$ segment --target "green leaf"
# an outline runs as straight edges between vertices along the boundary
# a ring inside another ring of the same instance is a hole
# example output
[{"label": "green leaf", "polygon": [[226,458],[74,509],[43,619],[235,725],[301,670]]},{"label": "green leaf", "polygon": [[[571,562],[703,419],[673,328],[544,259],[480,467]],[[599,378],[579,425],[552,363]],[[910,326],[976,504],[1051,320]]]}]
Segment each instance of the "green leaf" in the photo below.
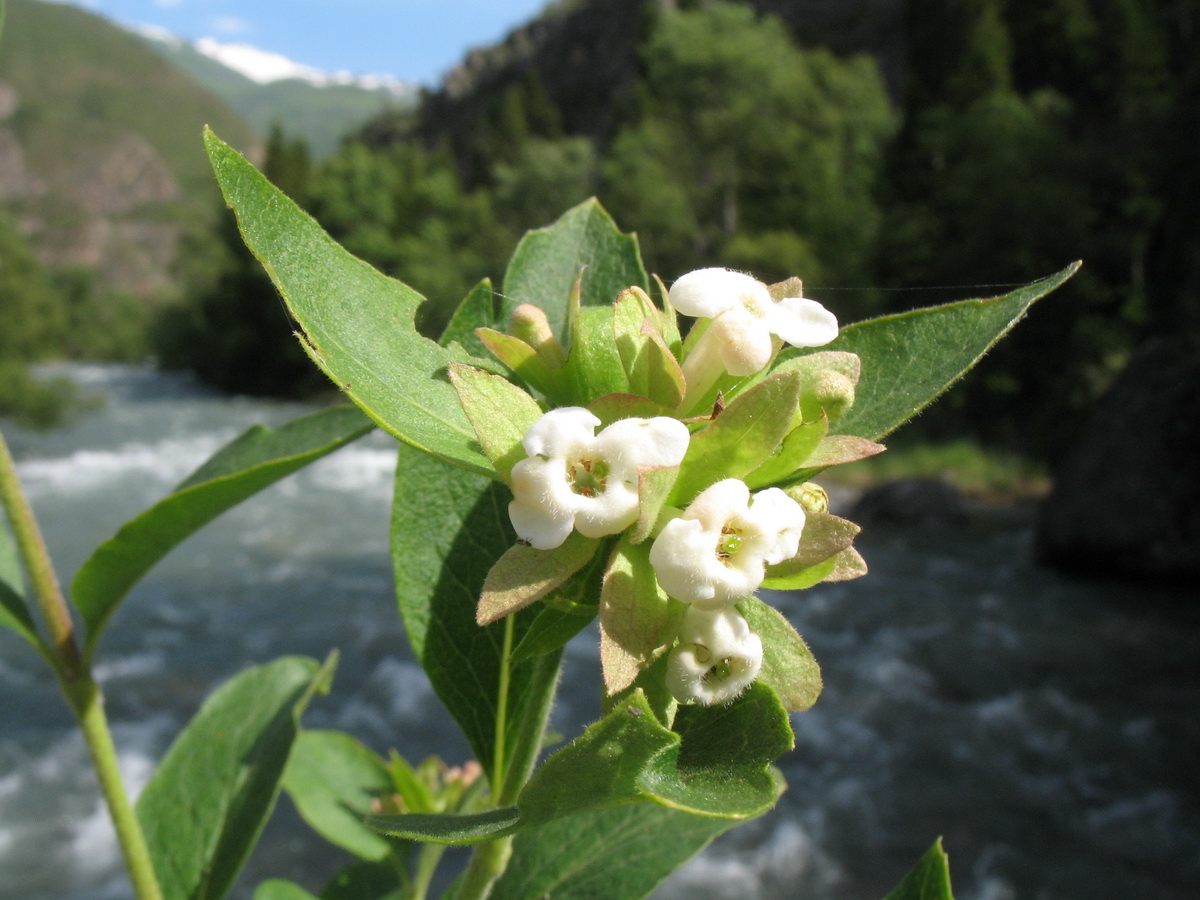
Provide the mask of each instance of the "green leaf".
[{"label": "green leaf", "polygon": [[497,325],[496,312],[496,297],[490,280],[485,278],[470,291],[460,304],[447,324],[438,343],[447,348],[455,341],[471,355],[482,358],[486,358],[488,350],[476,332],[477,328],[491,328]]},{"label": "green leaf", "polygon": [[[801,589],[794,581],[798,576],[807,581],[803,576],[811,568],[832,559],[851,545],[861,528],[854,523],[828,513],[811,512],[806,515],[797,554],[792,558],[768,567],[763,585],[769,589],[782,590]],[[812,580],[803,586],[818,583]]]},{"label": "green leaf", "polygon": [[499,321],[505,322],[519,303],[531,303],[544,311],[555,334],[566,347],[569,341],[569,314],[571,293],[582,270],[581,304],[610,307],[620,292],[633,285],[648,290],[648,279],[641,261],[636,238],[620,232],[609,215],[594,198],[571,209],[550,226],[527,233],[516,248],[504,277],[503,304]]},{"label": "green leaf", "polygon": [[535,825],[578,812],[626,803],[642,799],[639,777],[655,758],[676,748],[680,737],[661,725],[641,692],[636,691],[601,720],[592,724],[574,741],[548,758],[522,792],[518,801],[522,826]]},{"label": "green leaf", "polygon": [[319,899],[295,883],[281,879],[271,879],[259,884],[256,888],[252,900],[317,900]]},{"label": "green leaf", "polygon": [[621,361],[633,393],[647,398],[668,409],[674,409],[681,402],[684,391],[684,379],[681,367],[667,348],[659,326],[660,313],[653,305],[646,293],[635,287],[621,292],[614,305],[612,319],[614,337]]},{"label": "green leaf", "polygon": [[601,635],[601,661],[606,690],[611,695],[630,686],[640,671],[651,663],[656,653],[673,639],[683,612],[682,604],[673,604],[660,587],[649,559],[649,544],[633,545],[626,534],[619,542],[604,573],[599,612]]},{"label": "green leaf", "polygon": [[502,362],[530,387],[547,398],[554,405],[563,405],[567,398],[566,373],[561,369],[552,369],[530,344],[515,336],[490,328],[482,328],[479,333],[480,341],[486,349]]},{"label": "green leaf", "polygon": [[504,807],[479,813],[450,815],[424,814],[411,814],[388,816],[372,816],[367,819],[367,824],[378,831],[395,837],[449,845],[466,845],[494,839],[512,833],[518,829],[520,816],[516,807]]},{"label": "green leaf", "polygon": [[771,377],[738,396],[718,417],[692,437],[671,497],[672,505],[683,505],[692,499],[706,487],[724,478],[740,478],[752,472],[769,459],[790,429],[798,406],[801,377],[798,373],[786,373]]},{"label": "green leaf", "polygon": [[512,659],[514,663],[555,651],[563,647],[595,618],[594,609],[586,614],[572,610],[566,610],[553,606],[544,606],[537,614],[520,642],[513,651]]},{"label": "green leaf", "polygon": [[525,433],[543,414],[536,401],[524,391],[504,378],[473,367],[453,363],[449,368],[450,379],[483,449],[501,480],[510,482],[512,466],[527,456],[521,444]]},{"label": "green leaf", "polygon": [[476,617],[478,624],[486,626],[522,609],[561,586],[592,559],[600,544],[599,539],[586,537],[578,532],[572,532],[560,547],[550,550],[542,550],[517,542],[505,552],[489,571],[480,594]]},{"label": "green leaf", "polygon": [[637,778],[637,785],[654,800],[669,807],[701,815],[744,820],[762,814],[774,805],[783,787],[781,777],[771,764],[795,745],[786,710],[770,687],[760,681],[751,685],[740,697],[728,704],[716,706],[680,706],[673,727],[682,742],[654,759]]},{"label": "green leaf", "polygon": [[305,821],[325,839],[359,857],[369,860],[384,860],[391,854],[392,848],[389,842],[364,825],[364,819],[373,813],[372,800],[393,793],[392,780],[382,759],[351,736],[342,732],[305,730],[298,736],[283,778],[283,785]]},{"label": "green leaf", "polygon": [[258,426],[250,429],[217,452],[163,500],[122,526],[114,536],[99,546],[80,568],[72,583],[71,596],[86,625],[85,655],[90,658],[104,627],[116,607],[138,580],[174,547],[217,516],[275,482],[371,431],[372,425],[353,407],[335,407],[304,416],[275,429]]},{"label": "green leaf", "polygon": [[522,831],[515,837],[510,864],[492,890],[490,900],[526,900],[549,897],[559,900],[637,900],[649,894],[672,872],[710,843],[715,837],[737,824],[734,820],[708,818],[683,813],[651,803],[639,803],[607,809],[588,811]]},{"label": "green leaf", "polygon": [[23,574],[15,542],[12,537],[4,516],[0,513],[0,625],[13,630],[46,656],[48,650],[40,636],[24,597]]},{"label": "green leaf", "polygon": [[397,868],[393,863],[376,863],[359,861],[351,864],[336,875],[323,889],[320,896],[321,900],[406,900],[409,895],[405,894]]},{"label": "green leaf", "polygon": [[[496,723],[506,632],[510,619],[481,629],[476,623],[476,606],[489,569],[517,541],[506,512],[511,495],[504,485],[471,473],[447,467],[434,458],[406,446],[399,447],[392,524],[392,553],[398,602],[410,642],[435,691],[462,729],[479,762],[491,774],[495,757]],[[539,706],[546,693],[554,690],[559,654],[550,654],[511,664],[505,738],[510,747],[517,738],[523,713]],[[512,618],[512,646],[518,646],[536,612],[526,609]]]},{"label": "green leaf", "polygon": [[350,254],[333,241],[316,222],[268,182],[241,156],[207,130],[204,141],[226,201],[234,209],[245,243],[264,266],[301,329],[302,346],[317,365],[380,426],[402,440],[464,468],[488,474],[492,467],[476,446],[474,433],[445,374],[447,364],[458,361],[490,369],[494,365],[457,347],[446,348],[417,334],[413,318],[423,298],[409,287],[386,276]]},{"label": "green leaf", "polygon": [[804,641],[782,614],[757,598],[751,597],[738,604],[738,609],[745,618],[751,629],[761,639],[763,646],[763,666],[758,679],[774,690],[785,709],[791,712],[801,712],[810,708],[816,701],[822,689],[822,679],[818,664]]},{"label": "green leaf", "polygon": [[823,438],[805,461],[807,467],[815,469],[828,467],[856,461],[879,454],[886,449],[883,445],[858,436],[843,434],[833,434]]},{"label": "green leaf", "polygon": [[948,857],[942,848],[940,837],[885,900],[953,900],[951,889]]},{"label": "green leaf", "polygon": [[[963,301],[875,319],[848,326],[827,349],[852,352],[860,356],[863,376],[859,383],[855,404],[835,426],[837,432],[877,440],[897,428],[927,406],[980,360],[987,350],[1005,335],[1037,300],[1059,286],[1076,272],[1081,263],[1076,262],[1055,274],[997,298]],[[781,359],[800,355],[801,351],[784,351]]]},{"label": "green leaf", "polygon": [[767,486],[793,480],[825,437],[829,427],[829,420],[822,417],[813,422],[800,424],[789,432],[776,452],[760,466],[743,479],[753,491]]},{"label": "green leaf", "polygon": [[571,401],[576,405],[586,405],[604,394],[628,394],[631,390],[612,328],[612,307],[592,307],[578,309],[564,376],[572,387]]},{"label": "green leaf", "polygon": [[327,690],[335,662],[334,656],[323,665],[303,657],[286,657],[238,674],[209,697],[167,753],[137,801],[136,810],[164,896],[178,900],[215,900],[228,893],[275,805],[287,759],[298,731],[298,718],[315,692]]}]

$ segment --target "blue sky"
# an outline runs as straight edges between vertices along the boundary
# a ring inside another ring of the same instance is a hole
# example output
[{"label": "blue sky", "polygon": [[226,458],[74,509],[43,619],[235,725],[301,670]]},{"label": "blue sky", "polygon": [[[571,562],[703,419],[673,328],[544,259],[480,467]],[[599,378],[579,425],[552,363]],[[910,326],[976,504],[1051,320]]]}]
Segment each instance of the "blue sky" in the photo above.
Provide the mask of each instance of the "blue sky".
[{"label": "blue sky", "polygon": [[493,43],[514,27],[531,19],[546,5],[547,0],[312,0],[72,0],[77,4],[125,25],[150,25],[164,28],[188,40],[211,37],[224,42],[242,42],[288,57],[297,62],[329,71],[347,70],[356,74],[389,74],[405,80],[432,85],[472,47]]}]

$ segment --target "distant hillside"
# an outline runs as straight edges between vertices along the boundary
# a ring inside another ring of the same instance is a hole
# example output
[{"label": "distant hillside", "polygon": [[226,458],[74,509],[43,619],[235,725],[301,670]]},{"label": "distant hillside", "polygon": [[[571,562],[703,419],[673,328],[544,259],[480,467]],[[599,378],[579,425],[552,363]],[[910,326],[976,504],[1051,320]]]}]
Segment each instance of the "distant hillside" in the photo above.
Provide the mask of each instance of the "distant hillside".
[{"label": "distant hillside", "polygon": [[[509,33],[501,43],[474,50],[447,75],[441,87],[424,101],[418,131],[433,144],[448,137],[469,170],[474,137],[487,127],[514,92],[542,94],[561,113],[562,132],[606,142],[635,102],[634,87],[641,68],[640,49],[655,18],[663,9],[688,6],[677,0],[562,0],[549,4],[540,16]],[[904,0],[739,0],[762,14],[778,15],[801,47],[825,47],[841,55],[863,53],[875,58],[894,101],[903,93],[907,45],[904,24]],[[404,121],[384,117],[369,126],[365,135],[374,143],[388,143],[409,127]]]},{"label": "distant hillside", "polygon": [[265,136],[277,123],[288,136],[305,140],[314,157],[322,158],[336,149],[342,138],[384,112],[410,109],[415,100],[415,90],[401,93],[390,86],[369,88],[357,83],[337,83],[317,84],[296,77],[260,83],[201,52],[185,41],[148,34],[143,36],[151,48],[225,102]]},{"label": "distant hillside", "polygon": [[232,109],[152,51],[144,41],[101,18],[73,6],[24,0],[10,0],[0,51],[0,203],[13,214],[43,260],[55,268],[77,267],[95,272],[105,283],[146,298],[166,290],[185,222],[214,215],[219,199],[201,141],[201,129],[206,122],[237,147],[256,155],[260,150],[257,135]]}]

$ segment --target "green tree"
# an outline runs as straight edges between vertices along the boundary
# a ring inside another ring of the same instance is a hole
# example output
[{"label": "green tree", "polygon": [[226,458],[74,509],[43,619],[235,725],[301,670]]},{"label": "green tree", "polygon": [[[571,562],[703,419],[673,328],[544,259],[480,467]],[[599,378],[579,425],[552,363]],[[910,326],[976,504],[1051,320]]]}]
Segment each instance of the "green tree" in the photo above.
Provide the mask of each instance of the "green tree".
[{"label": "green tree", "polygon": [[605,164],[603,197],[621,221],[648,236],[648,254],[655,268],[669,274],[701,264],[745,265],[768,279],[798,274],[810,280],[857,281],[867,277],[879,217],[872,194],[885,145],[895,121],[874,63],[864,58],[841,60],[825,50],[799,51],[778,18],[758,19],[748,6],[716,4],[692,11],[663,14],[644,51],[645,71],[639,115],[616,136]]}]

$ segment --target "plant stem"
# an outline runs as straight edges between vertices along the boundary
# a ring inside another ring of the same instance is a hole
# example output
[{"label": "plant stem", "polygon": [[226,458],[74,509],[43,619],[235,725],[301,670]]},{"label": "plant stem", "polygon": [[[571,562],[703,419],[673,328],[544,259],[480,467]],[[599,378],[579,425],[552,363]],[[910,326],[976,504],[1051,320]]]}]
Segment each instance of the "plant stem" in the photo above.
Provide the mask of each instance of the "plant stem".
[{"label": "plant stem", "polygon": [[[78,685],[74,691],[83,705],[75,707],[103,795],[106,801],[120,843],[136,896],[140,900],[161,900],[162,895],[141,827],[123,784],[118,764],[118,758],[104,711],[103,698],[98,686],[88,677],[86,685]],[[70,700],[72,691],[64,682],[64,689]]]},{"label": "plant stem", "polygon": [[499,804],[499,796],[503,789],[507,762],[506,744],[507,740],[507,718],[511,671],[511,657],[513,638],[514,616],[510,615],[504,619],[504,633],[500,664],[495,732],[493,770],[491,778],[493,801]]},{"label": "plant stem", "polygon": [[13,459],[2,433],[0,433],[0,501],[7,512],[14,538],[21,555],[43,619],[49,635],[53,652],[52,664],[61,678],[74,680],[82,676],[84,668],[74,634],[74,626],[36,520],[18,479]]},{"label": "plant stem", "polygon": [[455,900],[486,900],[495,882],[504,872],[512,853],[512,835],[478,845],[475,849],[455,895]]},{"label": "plant stem", "polygon": [[50,660],[68,703],[78,718],[101,789],[111,815],[137,897],[141,900],[161,900],[162,895],[152,865],[145,839],[121,779],[116,752],[103,708],[103,697],[80,654],[70,613],[33,512],[21,487],[9,448],[0,433],[0,503],[5,509],[51,643],[52,653]]}]

